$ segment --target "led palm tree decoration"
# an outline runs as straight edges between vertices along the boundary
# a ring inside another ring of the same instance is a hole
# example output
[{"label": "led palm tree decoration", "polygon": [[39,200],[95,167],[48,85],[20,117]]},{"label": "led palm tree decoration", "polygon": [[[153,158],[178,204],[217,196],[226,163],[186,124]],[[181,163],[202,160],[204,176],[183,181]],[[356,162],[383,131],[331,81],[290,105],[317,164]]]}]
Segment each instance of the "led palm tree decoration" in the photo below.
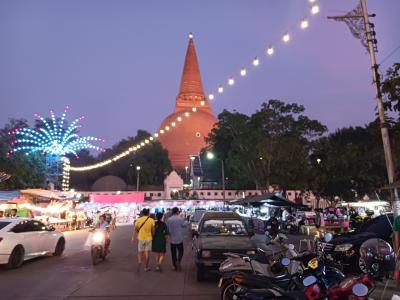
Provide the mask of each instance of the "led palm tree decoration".
[{"label": "led palm tree decoration", "polygon": [[40,127],[38,129],[22,128],[18,128],[8,134],[14,135],[15,139],[12,143],[13,148],[11,153],[22,151],[27,155],[38,152],[43,154],[46,158],[47,178],[57,178],[56,184],[59,178],[62,174],[63,179],[62,190],[69,190],[69,160],[66,155],[73,155],[79,158],[78,151],[85,149],[94,149],[102,152],[102,149],[92,143],[105,140],[90,136],[82,137],[78,135],[78,131],[81,126],[79,122],[83,120],[84,116],[79,117],[67,126],[66,121],[66,116],[68,111],[68,107],[66,107],[60,119],[55,117],[54,111],[50,111],[50,119],[46,119],[36,113],[35,116],[39,122]]}]

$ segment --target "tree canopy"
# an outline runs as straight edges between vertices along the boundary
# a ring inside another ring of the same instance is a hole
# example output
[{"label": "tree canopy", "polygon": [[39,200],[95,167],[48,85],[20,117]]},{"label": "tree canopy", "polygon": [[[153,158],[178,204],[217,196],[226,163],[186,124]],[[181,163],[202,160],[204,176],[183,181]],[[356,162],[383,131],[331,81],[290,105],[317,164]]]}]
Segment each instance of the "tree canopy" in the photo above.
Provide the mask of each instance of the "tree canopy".
[{"label": "tree canopy", "polygon": [[18,128],[29,127],[27,121],[23,119],[10,119],[9,123],[4,126],[0,131],[0,171],[3,171],[11,175],[10,179],[0,183],[0,189],[12,190],[13,189],[20,189],[45,186],[45,165],[44,158],[38,153],[27,155],[23,152],[19,152],[8,155],[13,137],[8,134],[10,132]]},{"label": "tree canopy", "polygon": [[[168,153],[157,140],[146,146],[145,150],[138,151],[134,154],[121,159],[105,167],[82,173],[76,172],[71,172],[71,186],[86,190],[90,189],[95,180],[103,176],[110,175],[114,175],[120,177],[129,185],[136,186],[137,173],[136,166],[140,166],[140,182],[141,186],[161,186],[166,175],[173,170],[168,157]],[[149,137],[149,133],[140,129],[135,137],[128,137],[120,141],[95,158],[87,151],[81,151],[78,159],[71,157],[71,164],[76,165],[85,165],[97,163],[124,151],[128,148]]]}]

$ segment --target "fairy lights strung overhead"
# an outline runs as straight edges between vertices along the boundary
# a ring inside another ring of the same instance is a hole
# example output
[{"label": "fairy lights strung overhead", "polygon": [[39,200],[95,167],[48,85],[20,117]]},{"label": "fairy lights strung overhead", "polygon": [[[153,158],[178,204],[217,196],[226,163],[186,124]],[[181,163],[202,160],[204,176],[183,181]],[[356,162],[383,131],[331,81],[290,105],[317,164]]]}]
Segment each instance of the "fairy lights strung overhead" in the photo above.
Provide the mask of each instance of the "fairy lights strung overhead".
[{"label": "fairy lights strung overhead", "polygon": [[[96,164],[91,165],[87,166],[77,167],[70,166],[68,170],[78,172],[87,171],[103,167],[123,158],[132,153],[134,153],[139,150],[144,146],[148,144],[152,141],[158,138],[159,134],[160,135],[166,134],[175,128],[180,123],[172,122],[170,127],[168,124],[164,129],[161,129],[157,132],[152,135],[149,139],[144,142],[139,143],[135,146],[131,147],[125,151],[111,158]],[[208,98],[210,100],[216,100],[216,94],[223,94],[225,89],[224,85],[220,85],[217,89],[217,93],[209,93]],[[320,9],[315,0],[309,0],[312,6],[310,11],[311,15],[315,15],[319,13]],[[191,113],[195,113],[198,109],[196,107],[192,107],[191,112],[186,112],[177,118],[177,122],[182,122],[184,119],[189,117]],[[307,18],[302,18],[298,26],[303,30],[309,27],[309,22]],[[281,41],[284,43],[289,43],[291,39],[291,32],[287,32],[281,36]],[[266,55],[271,56],[276,53],[276,48],[271,44],[265,50]],[[258,67],[261,63],[261,58],[257,56],[252,59],[251,64],[253,68]],[[243,67],[238,73],[241,77],[246,77],[250,68]],[[236,81],[234,77],[230,77],[226,82],[228,87],[234,86]],[[189,38],[193,38],[193,34],[189,34]]]},{"label": "fairy lights strung overhead", "polygon": [[[252,68],[247,68],[243,67],[239,72],[240,77],[246,77],[251,70],[261,65],[262,57],[260,56],[256,56],[251,60],[251,64]],[[289,30],[280,36],[279,41],[284,44],[288,44],[292,40],[292,36],[294,32],[293,30]],[[317,3],[317,0],[309,0],[308,2],[311,4],[310,11],[311,16],[318,14],[320,12],[320,8]],[[310,24],[308,18],[302,18],[297,24],[297,28],[304,30],[308,28]],[[271,56],[275,54],[277,46],[275,43],[270,45],[263,51],[267,56]],[[227,81],[227,86],[229,87],[233,86],[236,82],[236,78],[230,77]],[[221,85],[217,89],[218,94],[223,94],[225,86]],[[208,98],[210,100],[215,100],[216,98],[215,93],[208,94],[213,96]]]},{"label": "fairy lights strung overhead", "polygon": [[192,113],[196,113],[198,111],[196,107],[193,107],[191,112],[186,111],[176,118],[177,122],[173,121],[169,124],[172,126],[167,125],[162,129],[147,138],[141,142],[140,142],[134,146],[132,146],[126,150],[119,154],[111,158],[101,162],[91,165],[87,166],[77,167],[69,166],[68,170],[71,171],[80,172],[87,171],[103,167],[108,165],[129,155],[134,153],[139,150],[143,147],[150,144],[158,138],[160,134],[168,134],[172,130],[177,127],[182,123],[184,119],[188,119]]}]

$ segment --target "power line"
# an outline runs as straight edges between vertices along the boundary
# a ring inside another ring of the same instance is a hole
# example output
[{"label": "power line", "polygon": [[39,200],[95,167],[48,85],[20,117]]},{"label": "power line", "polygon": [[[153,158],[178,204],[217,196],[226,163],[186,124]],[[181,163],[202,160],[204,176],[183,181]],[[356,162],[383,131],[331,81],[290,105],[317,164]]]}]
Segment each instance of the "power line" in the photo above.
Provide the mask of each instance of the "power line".
[{"label": "power line", "polygon": [[380,65],[384,63],[388,59],[399,50],[400,50],[400,45],[398,46],[383,59],[379,64]]}]

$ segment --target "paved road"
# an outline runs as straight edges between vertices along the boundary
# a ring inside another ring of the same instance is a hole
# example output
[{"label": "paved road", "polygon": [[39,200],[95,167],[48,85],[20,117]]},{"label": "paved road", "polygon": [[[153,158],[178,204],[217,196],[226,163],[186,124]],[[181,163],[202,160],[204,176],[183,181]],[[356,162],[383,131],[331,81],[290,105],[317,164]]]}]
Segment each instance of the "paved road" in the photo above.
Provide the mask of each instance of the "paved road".
[{"label": "paved road", "polygon": [[[21,268],[14,270],[7,270],[0,267],[0,299],[33,300],[74,299],[119,299],[144,299],[166,300],[173,299],[218,299],[218,290],[215,282],[212,278],[207,282],[200,284],[196,282],[190,239],[188,238],[185,244],[185,255],[182,265],[183,269],[180,273],[173,271],[169,252],[166,259],[163,273],[154,272],[136,273],[136,245],[131,244],[131,227],[122,226],[112,233],[112,252],[106,261],[95,266],[91,266],[90,253],[83,247],[88,233],[84,231],[66,233],[67,248],[63,257],[47,257],[38,259],[25,263]],[[151,267],[156,266],[152,260]]]},{"label": "paved road", "polygon": [[[89,251],[83,247],[88,235],[87,231],[66,232],[67,248],[63,257],[47,257],[33,260],[26,263],[20,268],[15,270],[8,270],[0,267],[0,300],[6,299],[25,300],[57,300],[61,299],[82,300],[86,299],[97,300],[109,299],[124,300],[128,299],[137,300],[166,300],[173,299],[204,300],[219,299],[219,294],[216,285],[217,278],[210,277],[207,282],[197,283],[195,276],[196,272],[191,253],[191,244],[189,236],[185,242],[185,253],[182,272],[173,271],[168,251],[163,273],[153,272],[136,273],[136,244],[131,244],[131,228],[127,226],[120,226],[112,235],[112,252],[106,261],[96,266],[92,266]],[[384,299],[390,299],[394,291],[400,289],[390,285]],[[300,236],[292,237],[289,238],[297,247]],[[382,287],[374,293],[374,299],[380,299]],[[263,237],[258,235],[257,240],[263,243]],[[151,267],[156,266],[152,260]]]}]

